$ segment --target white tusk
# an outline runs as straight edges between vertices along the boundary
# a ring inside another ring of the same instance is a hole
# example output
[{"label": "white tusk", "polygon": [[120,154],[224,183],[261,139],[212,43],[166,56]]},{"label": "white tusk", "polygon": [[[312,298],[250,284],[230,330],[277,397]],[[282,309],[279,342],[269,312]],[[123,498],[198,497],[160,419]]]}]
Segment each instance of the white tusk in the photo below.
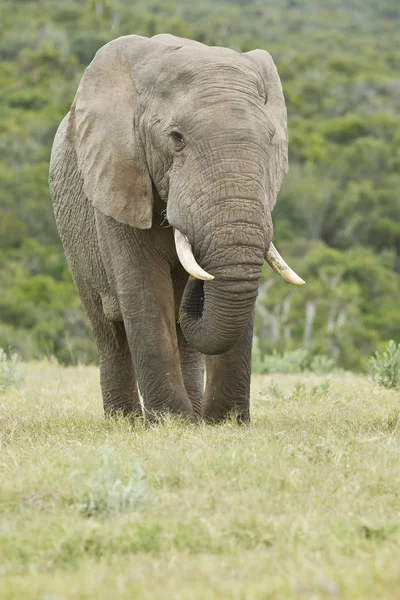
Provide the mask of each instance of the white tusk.
[{"label": "white tusk", "polygon": [[174,235],[177,254],[181,264],[188,273],[195,278],[206,281],[211,281],[215,277],[209,274],[199,266],[194,257],[190,243],[187,237],[177,229],[174,229]]},{"label": "white tusk", "polygon": [[265,258],[267,262],[275,272],[279,274],[283,279],[295,285],[304,285],[305,281],[296,274],[283,259],[275,247],[272,242],[271,242],[268,250],[266,254]]}]

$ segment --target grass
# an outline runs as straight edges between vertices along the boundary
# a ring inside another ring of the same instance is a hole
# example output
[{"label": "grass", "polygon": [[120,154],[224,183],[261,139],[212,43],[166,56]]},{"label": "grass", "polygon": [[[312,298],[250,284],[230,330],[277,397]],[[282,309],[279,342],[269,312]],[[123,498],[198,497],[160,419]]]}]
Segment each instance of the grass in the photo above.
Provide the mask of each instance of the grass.
[{"label": "grass", "polygon": [[0,395],[0,598],[15,600],[152,599],[226,599],[245,600],[274,598],[400,598],[400,393],[375,387],[366,378],[349,374],[326,376],[306,375],[258,376],[253,379],[252,425],[239,427],[232,421],[221,426],[187,425],[171,419],[153,429],[124,420],[104,421],[96,367],[62,368],[50,362],[27,365],[25,384]]}]

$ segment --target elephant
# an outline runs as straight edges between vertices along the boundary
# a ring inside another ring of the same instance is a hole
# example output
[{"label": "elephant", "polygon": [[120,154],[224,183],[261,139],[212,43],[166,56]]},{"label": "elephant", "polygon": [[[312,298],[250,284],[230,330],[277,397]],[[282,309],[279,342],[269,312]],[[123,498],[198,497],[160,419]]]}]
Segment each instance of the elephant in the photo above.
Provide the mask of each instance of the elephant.
[{"label": "elephant", "polygon": [[171,413],[189,421],[220,422],[234,414],[240,424],[250,420],[251,353],[254,310],[264,259],[284,278],[297,285],[305,283],[285,262],[272,243],[273,230],[271,213],[288,167],[287,112],[281,84],[272,56],[262,49],[241,53],[228,48],[216,47],[162,33],[151,38],[129,35],[117,38],[100,48],[83,74],[70,110],[57,129],[50,158],[49,183],[56,224],[75,286],[88,317],[99,354],[100,381],[105,415],[138,415],[152,421]]}]

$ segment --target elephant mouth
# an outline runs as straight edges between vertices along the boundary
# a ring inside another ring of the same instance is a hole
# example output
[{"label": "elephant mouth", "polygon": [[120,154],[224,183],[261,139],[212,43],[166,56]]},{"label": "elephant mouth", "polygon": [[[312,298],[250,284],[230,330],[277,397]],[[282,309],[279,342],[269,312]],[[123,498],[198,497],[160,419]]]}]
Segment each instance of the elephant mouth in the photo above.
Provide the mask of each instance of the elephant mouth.
[{"label": "elephant mouth", "polygon": [[[251,253],[246,256],[247,262],[226,264],[215,273],[216,277],[205,271],[196,261],[188,238],[176,229],[174,233],[177,255],[182,265],[190,275],[187,281],[180,304],[178,321],[183,334],[188,343],[201,353],[208,355],[223,354],[233,347],[242,334],[244,329],[250,321],[258,291],[262,262],[259,251],[254,257]],[[273,269],[286,279],[299,285],[304,283],[284,261],[274,247],[269,248],[266,258]]]},{"label": "elephant mouth", "polygon": [[[201,281],[209,281],[214,280],[214,276],[206,272],[197,262],[195,258],[189,241],[186,235],[176,229],[174,231],[175,244],[178,257],[185,270],[195,279]],[[295,285],[304,285],[305,281],[295,273],[282,257],[272,242],[271,242],[265,256],[265,259],[272,269],[286,281]],[[204,301],[204,293],[203,295],[203,303]]]},{"label": "elephant mouth", "polygon": [[189,241],[186,235],[182,234],[177,228],[174,231],[175,244],[178,257],[182,265],[189,274],[194,278],[204,281],[209,281],[214,279],[214,277],[201,268],[198,264],[195,258]]}]

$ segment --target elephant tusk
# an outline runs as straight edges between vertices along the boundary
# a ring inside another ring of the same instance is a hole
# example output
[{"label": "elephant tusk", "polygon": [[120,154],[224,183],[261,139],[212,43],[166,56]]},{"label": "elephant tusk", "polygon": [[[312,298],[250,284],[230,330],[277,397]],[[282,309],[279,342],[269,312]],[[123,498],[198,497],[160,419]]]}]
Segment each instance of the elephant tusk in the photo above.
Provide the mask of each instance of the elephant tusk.
[{"label": "elephant tusk", "polygon": [[194,257],[190,243],[187,237],[177,229],[174,229],[175,244],[178,257],[183,267],[192,277],[206,281],[211,281],[215,277],[209,274],[199,266]]},{"label": "elephant tusk", "polygon": [[275,272],[279,274],[283,279],[295,285],[304,285],[305,281],[296,274],[283,259],[275,247],[272,242],[271,242],[268,250],[266,254],[265,258],[267,262]]}]

